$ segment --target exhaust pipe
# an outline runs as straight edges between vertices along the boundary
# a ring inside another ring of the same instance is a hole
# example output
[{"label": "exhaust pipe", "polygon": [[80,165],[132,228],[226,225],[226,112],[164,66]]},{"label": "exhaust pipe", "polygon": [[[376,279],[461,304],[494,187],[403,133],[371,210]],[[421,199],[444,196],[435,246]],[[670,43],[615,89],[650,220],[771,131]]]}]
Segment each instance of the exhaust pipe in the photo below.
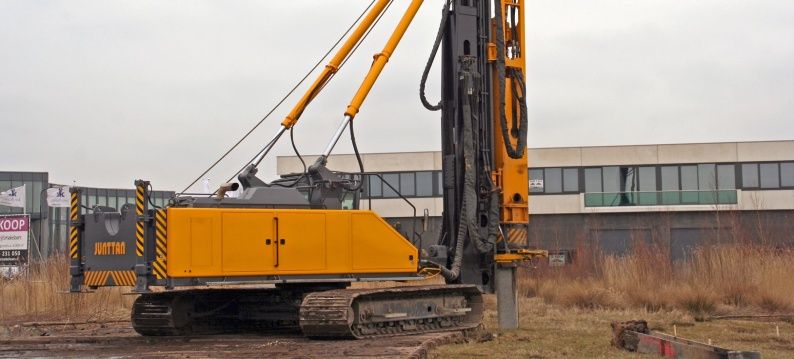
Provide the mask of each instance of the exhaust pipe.
[{"label": "exhaust pipe", "polygon": [[221,185],[217,191],[216,197],[217,199],[221,199],[225,198],[225,196],[226,192],[231,191],[235,191],[239,188],[239,184],[237,183],[225,183]]}]

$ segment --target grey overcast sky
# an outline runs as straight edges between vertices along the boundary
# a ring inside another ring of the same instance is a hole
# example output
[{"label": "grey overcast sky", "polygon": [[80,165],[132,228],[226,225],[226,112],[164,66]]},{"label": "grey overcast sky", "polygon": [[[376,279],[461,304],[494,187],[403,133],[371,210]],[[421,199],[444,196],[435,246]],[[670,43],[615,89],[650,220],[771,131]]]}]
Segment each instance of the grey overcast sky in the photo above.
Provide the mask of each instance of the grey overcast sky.
[{"label": "grey overcast sky", "polygon": [[[150,179],[156,189],[181,190],[251,126],[308,70],[371,0],[235,1],[48,1],[0,0],[0,170],[48,171],[52,182],[90,186],[131,187],[134,178]],[[794,2],[787,0],[598,0],[527,0],[528,77],[531,147],[793,139],[794,132]],[[436,31],[442,0],[427,0],[357,119],[357,136],[362,152],[426,151],[440,149],[438,114],[424,111],[418,101],[418,81]],[[297,144],[303,153],[317,153],[323,148],[370,63],[372,54],[379,51],[408,1],[398,0],[363,46],[306,113],[295,131]],[[208,176],[215,185],[233,173],[272,135],[294,98],[259,129],[248,142]],[[263,177],[274,176],[274,159],[262,164]],[[274,155],[292,154],[288,141],[282,140]],[[435,75],[429,86],[430,97],[437,100],[438,80]],[[337,146],[337,152],[352,152],[346,139]]]}]

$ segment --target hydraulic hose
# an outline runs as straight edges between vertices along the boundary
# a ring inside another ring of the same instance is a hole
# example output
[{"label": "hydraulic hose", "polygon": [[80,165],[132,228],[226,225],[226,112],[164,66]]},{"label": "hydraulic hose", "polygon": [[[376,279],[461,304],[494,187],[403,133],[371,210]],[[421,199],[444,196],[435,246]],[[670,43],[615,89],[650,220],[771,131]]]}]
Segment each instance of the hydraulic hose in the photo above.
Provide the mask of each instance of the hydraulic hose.
[{"label": "hydraulic hose", "polygon": [[[505,57],[504,18],[503,20],[502,9],[497,8],[495,12],[496,40],[497,59],[496,63],[497,77],[499,81],[499,102],[498,107],[501,131],[503,139],[508,156],[514,159],[522,158],[527,144],[527,135],[528,125],[527,108],[525,92],[525,83],[523,77],[523,73],[517,69],[510,69],[510,72],[506,71]],[[517,130],[517,145],[513,147],[505,113],[506,104],[505,93],[507,89],[506,79],[509,75],[514,85],[514,89],[520,91],[513,91],[516,97],[520,115],[518,128],[513,127],[513,130]]]},{"label": "hydraulic hose", "polygon": [[450,12],[451,0],[445,2],[444,10],[442,16],[442,20],[438,29],[432,50],[421,76],[419,93],[421,102],[425,108],[431,111],[438,111],[442,109],[443,104],[440,102],[436,105],[430,104],[426,96],[425,91],[427,79],[428,77],[439,48],[442,41],[447,22]]},{"label": "hydraulic hose", "polygon": [[[463,129],[462,137],[464,170],[463,194],[461,208],[461,217],[458,225],[454,248],[452,264],[449,268],[441,267],[441,273],[447,281],[456,281],[459,277],[462,264],[464,244],[467,237],[471,240],[477,250],[482,253],[491,252],[497,236],[498,222],[493,226],[494,221],[489,223],[489,232],[486,238],[481,237],[479,231],[479,224],[477,220],[477,196],[476,177],[478,173],[476,166],[475,130],[474,125],[476,118],[473,114],[472,108],[479,108],[479,89],[478,82],[474,80],[479,78],[479,74],[473,68],[474,61],[472,57],[462,60],[462,68],[460,74],[460,92],[462,101]],[[489,209],[492,213],[489,217],[498,218],[498,195],[492,195],[490,199],[491,205]],[[496,217],[492,215],[496,204]]]}]

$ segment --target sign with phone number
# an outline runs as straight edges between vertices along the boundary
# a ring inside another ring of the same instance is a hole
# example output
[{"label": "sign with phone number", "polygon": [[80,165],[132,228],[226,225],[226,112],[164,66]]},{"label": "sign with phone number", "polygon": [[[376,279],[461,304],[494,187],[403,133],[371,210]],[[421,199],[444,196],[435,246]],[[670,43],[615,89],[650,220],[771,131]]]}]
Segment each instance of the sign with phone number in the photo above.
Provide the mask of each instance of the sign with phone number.
[{"label": "sign with phone number", "polygon": [[7,216],[0,216],[0,264],[5,265],[17,265],[27,261],[28,251],[28,236],[30,225],[30,219],[29,215],[9,215]]}]

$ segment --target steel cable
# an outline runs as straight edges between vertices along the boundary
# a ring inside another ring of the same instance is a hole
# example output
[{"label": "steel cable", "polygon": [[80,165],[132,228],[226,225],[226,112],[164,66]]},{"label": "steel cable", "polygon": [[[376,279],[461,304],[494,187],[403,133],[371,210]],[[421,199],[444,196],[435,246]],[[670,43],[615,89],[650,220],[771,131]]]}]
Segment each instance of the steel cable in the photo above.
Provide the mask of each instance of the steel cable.
[{"label": "steel cable", "polygon": [[[270,109],[265,116],[261,119],[218,159],[208,168],[204,171],[179,193],[180,195],[185,192],[219,164],[223,160],[244,141],[269,117],[288,99],[323,62],[350,32],[354,27],[358,23],[374,4],[378,0],[372,0],[370,4],[364,9],[358,17],[334,44],[314,65],[301,79],[297,84],[292,87],[290,91],[280,99],[275,106]],[[229,181],[235,177],[233,175]]]}]

